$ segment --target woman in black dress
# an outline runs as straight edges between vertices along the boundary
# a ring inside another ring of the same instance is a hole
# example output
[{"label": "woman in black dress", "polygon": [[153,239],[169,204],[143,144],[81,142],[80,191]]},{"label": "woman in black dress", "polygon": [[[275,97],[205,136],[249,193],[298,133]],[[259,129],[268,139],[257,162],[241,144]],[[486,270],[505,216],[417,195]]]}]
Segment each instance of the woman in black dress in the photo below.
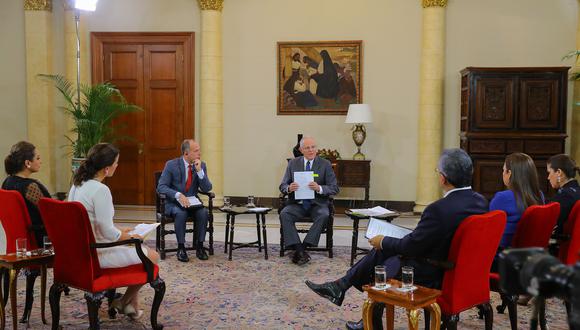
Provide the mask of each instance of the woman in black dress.
[{"label": "woman in black dress", "polygon": [[548,179],[552,187],[558,191],[553,197],[551,201],[560,203],[560,215],[557,222],[555,230],[555,234],[558,235],[562,234],[564,230],[564,225],[574,205],[580,198],[580,188],[577,180],[575,180],[576,173],[580,171],[573,160],[568,155],[560,154],[552,157],[548,160],[547,165]]},{"label": "woman in black dress", "polygon": [[18,191],[23,197],[25,201],[32,224],[32,228],[36,240],[37,246],[42,246],[43,242],[43,237],[47,235],[37,206],[40,199],[44,197],[50,197],[48,190],[37,180],[31,178],[31,175],[39,171],[42,163],[39,155],[34,145],[25,141],[21,141],[12,146],[10,153],[4,160],[5,170],[8,176],[4,181],[1,189]]}]

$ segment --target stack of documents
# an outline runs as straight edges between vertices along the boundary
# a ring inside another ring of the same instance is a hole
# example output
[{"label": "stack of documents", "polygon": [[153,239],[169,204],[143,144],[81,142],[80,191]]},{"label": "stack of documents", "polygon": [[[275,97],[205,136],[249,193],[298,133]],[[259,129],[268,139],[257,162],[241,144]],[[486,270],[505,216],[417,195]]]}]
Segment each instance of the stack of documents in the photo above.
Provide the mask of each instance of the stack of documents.
[{"label": "stack of documents", "polygon": [[361,214],[361,215],[370,216],[378,216],[391,214],[395,213],[394,211],[378,206],[376,206],[376,207],[364,209],[351,209],[352,213]]},{"label": "stack of documents", "polygon": [[135,234],[140,236],[144,238],[147,236],[160,225],[160,223],[156,223],[146,224],[142,223],[138,225],[133,229],[133,230],[129,232],[129,235],[133,235]]}]

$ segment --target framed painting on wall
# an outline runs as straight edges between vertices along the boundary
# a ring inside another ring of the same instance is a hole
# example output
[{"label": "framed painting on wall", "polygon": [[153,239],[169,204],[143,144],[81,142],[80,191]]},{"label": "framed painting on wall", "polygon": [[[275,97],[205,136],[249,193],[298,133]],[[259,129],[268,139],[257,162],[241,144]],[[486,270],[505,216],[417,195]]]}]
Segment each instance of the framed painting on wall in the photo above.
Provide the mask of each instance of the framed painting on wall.
[{"label": "framed painting on wall", "polygon": [[350,103],[362,103],[362,40],[354,41],[326,41],[304,42],[278,42],[278,90],[277,115],[346,115]]}]

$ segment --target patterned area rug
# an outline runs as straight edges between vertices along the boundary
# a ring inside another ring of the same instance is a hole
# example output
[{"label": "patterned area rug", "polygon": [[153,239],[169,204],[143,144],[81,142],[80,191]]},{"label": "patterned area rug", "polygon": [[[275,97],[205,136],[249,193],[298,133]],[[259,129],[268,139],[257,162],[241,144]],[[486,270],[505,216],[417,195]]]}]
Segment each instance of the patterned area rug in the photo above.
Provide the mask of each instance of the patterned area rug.
[{"label": "patterned area rug", "polygon": [[[318,283],[334,279],[344,274],[349,265],[350,247],[336,247],[334,260],[321,253],[311,253],[312,261],[303,267],[291,264],[288,257],[280,258],[278,245],[269,246],[269,260],[264,260],[264,254],[249,248],[233,251],[233,261],[228,261],[221,244],[217,242],[215,255],[205,262],[200,261],[190,252],[190,263],[177,262],[174,254],[169,254],[167,259],[161,262],[161,276],[167,284],[166,295],[159,312],[159,322],[169,329],[344,329],[346,320],[358,320],[361,316],[361,309],[365,296],[355,289],[349,290],[342,306],[338,307],[310,291],[303,282],[308,279]],[[72,289],[69,296],[62,295],[61,302],[60,324],[66,329],[87,329],[89,324],[86,304],[82,292]],[[145,314],[140,321],[131,321],[123,315],[111,320],[107,318],[106,303],[101,304],[100,316],[103,329],[150,329],[149,311],[153,295],[153,289],[147,286],[141,289],[141,307],[145,309]],[[565,310],[560,300],[552,299],[547,302],[547,318],[550,329],[568,329]],[[29,327],[33,329],[50,329],[51,316],[47,298],[47,317],[49,325],[42,325],[40,314],[39,280],[37,280],[34,304]],[[460,314],[459,329],[484,329],[484,322],[477,317],[477,309]],[[529,328],[530,307],[518,306],[519,329]],[[510,329],[508,315],[494,313],[494,329]],[[24,303],[24,277],[20,276],[18,284],[18,310],[21,317]],[[395,329],[407,329],[406,317],[402,309],[396,308]],[[8,306],[6,316],[7,328],[12,328],[11,311]],[[499,303],[499,295],[492,294],[493,306]],[[49,288],[52,281],[52,273],[49,273]],[[26,329],[25,324],[19,324],[19,328]],[[425,326],[421,316],[420,327]]]}]

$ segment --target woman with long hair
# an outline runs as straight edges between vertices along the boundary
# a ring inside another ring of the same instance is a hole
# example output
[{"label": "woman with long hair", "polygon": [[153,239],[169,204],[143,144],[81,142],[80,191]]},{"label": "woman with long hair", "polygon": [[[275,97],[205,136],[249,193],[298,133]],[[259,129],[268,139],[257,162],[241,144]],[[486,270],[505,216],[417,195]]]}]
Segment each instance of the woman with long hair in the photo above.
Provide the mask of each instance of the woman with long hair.
[{"label": "woman with long hair", "polygon": [[[68,200],[81,202],[86,209],[90,220],[96,243],[105,243],[142,237],[128,233],[134,228],[118,228],[113,224],[114,210],[111,192],[107,186],[101,182],[106,178],[113,176],[118,165],[119,151],[113,144],[101,143],[92,147],[89,151],[86,159],[77,170],[73,179],[73,185],[70,190]],[[97,250],[99,261],[101,268],[119,268],[142,263],[134,247],[126,246],[117,246]],[[119,312],[127,315],[132,319],[139,319],[144,312],[138,308],[138,292],[142,285],[129,286],[124,295],[120,298],[113,301],[112,306]],[[142,246],[145,254],[153,263],[157,263],[159,257],[156,251]]]},{"label": "woman with long hair", "polygon": [[44,197],[51,197],[46,187],[37,180],[30,177],[41,169],[42,162],[40,156],[36,148],[31,142],[21,141],[11,147],[10,153],[5,159],[4,163],[6,172],[8,176],[4,181],[1,189],[18,191],[24,198],[32,225],[32,229],[38,247],[43,245],[43,237],[47,235],[38,207],[38,201]]},{"label": "woman with long hair", "polygon": [[500,249],[509,247],[516,230],[517,225],[524,211],[530,206],[535,205],[544,204],[544,197],[539,187],[537,171],[534,162],[527,154],[521,153],[512,153],[506,157],[503,167],[503,183],[509,189],[496,193],[490,203],[489,210],[502,210],[506,212],[507,216],[507,221],[502,238],[500,242]]},{"label": "woman with long hair", "polygon": [[555,234],[559,235],[563,233],[564,225],[574,205],[580,198],[580,187],[578,181],[575,179],[576,173],[580,173],[580,169],[572,159],[568,155],[560,154],[551,157],[548,161],[547,164],[548,179],[552,187],[558,191],[552,199],[555,202],[560,203],[560,214],[555,229]]}]

